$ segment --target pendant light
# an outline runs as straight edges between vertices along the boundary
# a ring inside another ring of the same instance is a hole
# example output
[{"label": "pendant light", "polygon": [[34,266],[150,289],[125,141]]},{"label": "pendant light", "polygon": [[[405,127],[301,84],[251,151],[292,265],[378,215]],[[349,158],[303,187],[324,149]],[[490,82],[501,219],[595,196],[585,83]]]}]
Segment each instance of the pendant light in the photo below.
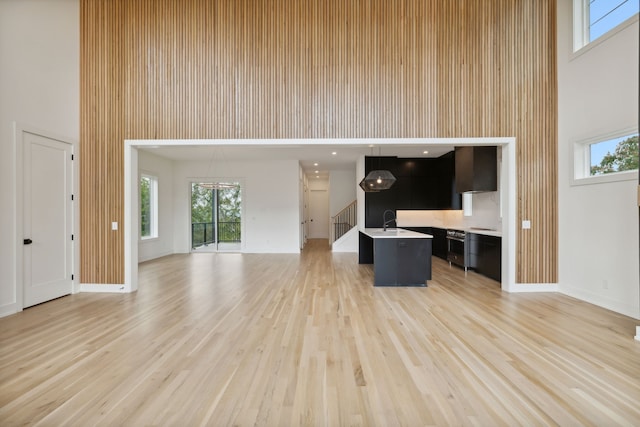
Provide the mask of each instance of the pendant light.
[{"label": "pendant light", "polygon": [[365,192],[376,193],[380,191],[367,186],[365,183],[365,178],[364,178],[360,181],[359,185],[362,189]]},{"label": "pendant light", "polygon": [[[369,172],[365,178],[360,182],[360,187],[366,192],[377,192],[388,189],[392,187],[396,180],[394,176],[390,171],[386,170],[378,169]],[[379,157],[380,155],[380,148],[379,146]]]},{"label": "pendant light", "polygon": [[[197,185],[202,188],[209,190],[216,190],[237,188],[239,186],[238,183],[221,182],[210,182],[206,183],[198,183]],[[214,176],[214,162],[216,158],[216,147],[213,147],[212,151],[209,165],[208,170],[208,176]],[[223,155],[222,148],[220,148],[220,161],[224,161]]]},{"label": "pendant light", "polygon": [[238,184],[219,182],[213,182],[211,183],[198,183],[197,185],[203,188],[211,190],[214,189],[227,189],[234,188],[238,187]]}]

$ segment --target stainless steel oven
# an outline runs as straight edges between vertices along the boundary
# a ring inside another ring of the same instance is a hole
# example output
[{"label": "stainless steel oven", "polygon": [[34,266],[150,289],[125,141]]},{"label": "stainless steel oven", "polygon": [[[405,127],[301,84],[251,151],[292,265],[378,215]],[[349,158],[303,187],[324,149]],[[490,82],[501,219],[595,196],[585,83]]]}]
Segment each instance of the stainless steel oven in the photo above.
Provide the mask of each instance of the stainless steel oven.
[{"label": "stainless steel oven", "polygon": [[465,272],[469,266],[469,252],[468,237],[465,231],[462,230],[448,229],[446,238],[447,240],[447,259],[450,264],[454,264],[464,268]]}]

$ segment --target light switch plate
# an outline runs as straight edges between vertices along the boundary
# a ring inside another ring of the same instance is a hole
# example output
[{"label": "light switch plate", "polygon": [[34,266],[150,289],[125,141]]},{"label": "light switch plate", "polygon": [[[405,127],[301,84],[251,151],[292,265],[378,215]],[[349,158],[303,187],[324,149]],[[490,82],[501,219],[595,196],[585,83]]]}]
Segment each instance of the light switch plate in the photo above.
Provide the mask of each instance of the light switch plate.
[{"label": "light switch plate", "polygon": [[118,230],[118,222],[112,222],[111,225],[111,229],[114,230]]},{"label": "light switch plate", "polygon": [[522,223],[522,229],[531,229],[531,221],[529,220],[523,220]]}]

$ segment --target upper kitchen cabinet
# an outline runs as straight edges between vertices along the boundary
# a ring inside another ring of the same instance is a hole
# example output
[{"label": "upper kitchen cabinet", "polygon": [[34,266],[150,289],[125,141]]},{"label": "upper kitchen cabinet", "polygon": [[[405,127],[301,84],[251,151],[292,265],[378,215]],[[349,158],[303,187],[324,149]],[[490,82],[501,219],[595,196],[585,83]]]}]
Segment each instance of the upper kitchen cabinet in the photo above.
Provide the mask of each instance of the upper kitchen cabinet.
[{"label": "upper kitchen cabinet", "polygon": [[455,166],[456,190],[458,193],[469,192],[478,192],[497,191],[497,146],[465,146],[465,147],[455,147]]},{"label": "upper kitchen cabinet", "polygon": [[441,156],[437,159],[438,163],[438,175],[440,178],[440,184],[438,187],[438,204],[441,209],[462,210],[462,197],[460,193],[456,191],[456,185],[457,179],[455,169],[455,153],[452,151]]},{"label": "upper kitchen cabinet", "polygon": [[365,157],[365,174],[373,170],[381,169],[388,170],[396,177],[396,181],[390,189],[378,192],[371,192],[365,193],[365,227],[382,227],[382,218],[385,210],[424,210],[461,209],[461,195],[455,192],[455,183],[454,153],[450,152],[438,158],[408,158],[386,157]]}]

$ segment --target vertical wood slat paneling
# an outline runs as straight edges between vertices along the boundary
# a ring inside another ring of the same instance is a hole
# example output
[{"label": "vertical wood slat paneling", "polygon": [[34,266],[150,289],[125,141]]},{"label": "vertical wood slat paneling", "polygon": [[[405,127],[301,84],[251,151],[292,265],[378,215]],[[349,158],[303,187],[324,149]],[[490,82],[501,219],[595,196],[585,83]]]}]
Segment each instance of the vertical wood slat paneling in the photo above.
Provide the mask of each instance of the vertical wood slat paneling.
[{"label": "vertical wood slat paneling", "polygon": [[87,283],[121,283],[123,279],[123,232],[110,230],[110,221],[123,222],[123,140],[127,138],[277,138],[515,136],[517,140],[517,219],[531,219],[534,228],[517,232],[517,282],[540,283],[557,281],[557,145],[555,0],[526,1],[522,0],[396,0],[383,2],[366,0],[316,0],[293,2],[286,0],[81,0],[81,281]]}]

